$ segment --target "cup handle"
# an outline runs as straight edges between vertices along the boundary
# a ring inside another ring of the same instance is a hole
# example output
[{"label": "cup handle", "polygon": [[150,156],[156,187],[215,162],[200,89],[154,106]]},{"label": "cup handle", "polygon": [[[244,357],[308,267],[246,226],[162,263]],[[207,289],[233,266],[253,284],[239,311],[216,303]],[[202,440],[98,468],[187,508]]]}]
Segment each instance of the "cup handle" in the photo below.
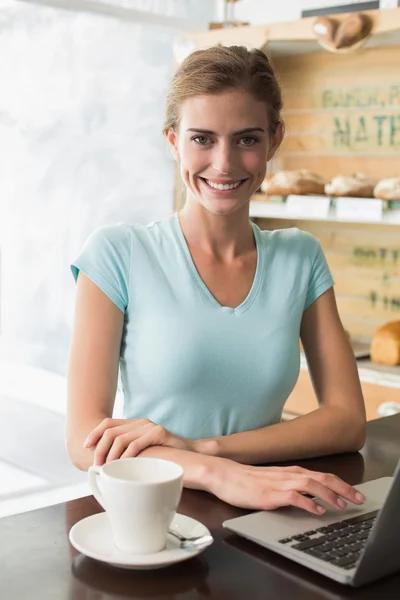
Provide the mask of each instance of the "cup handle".
[{"label": "cup handle", "polygon": [[93,495],[101,506],[106,510],[104,502],[104,498],[102,493],[100,490],[98,483],[98,478],[100,475],[100,466],[94,465],[90,466],[88,471],[89,479],[89,486],[91,491]]}]

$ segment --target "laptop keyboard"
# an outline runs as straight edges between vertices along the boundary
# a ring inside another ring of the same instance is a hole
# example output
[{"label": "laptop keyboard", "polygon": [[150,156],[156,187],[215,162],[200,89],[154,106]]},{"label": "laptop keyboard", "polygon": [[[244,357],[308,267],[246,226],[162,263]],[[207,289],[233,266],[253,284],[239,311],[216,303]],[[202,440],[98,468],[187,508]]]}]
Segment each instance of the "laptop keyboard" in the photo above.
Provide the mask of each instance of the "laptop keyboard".
[{"label": "laptop keyboard", "polygon": [[363,550],[374,522],[379,511],[378,510],[337,522],[330,525],[314,529],[301,534],[279,540],[279,542],[329,563],[345,569],[350,569],[355,567],[358,559]]}]

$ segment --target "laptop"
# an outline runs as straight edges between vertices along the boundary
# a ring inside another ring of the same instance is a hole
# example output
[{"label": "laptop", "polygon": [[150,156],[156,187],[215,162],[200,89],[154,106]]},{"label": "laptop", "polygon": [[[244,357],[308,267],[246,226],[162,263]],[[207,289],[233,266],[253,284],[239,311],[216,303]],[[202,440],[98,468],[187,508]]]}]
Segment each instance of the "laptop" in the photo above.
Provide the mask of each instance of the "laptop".
[{"label": "laptop", "polygon": [[400,570],[400,459],[393,477],[385,477],[354,486],[367,497],[362,507],[349,503],[343,511],[337,510],[318,498],[317,502],[327,509],[323,516],[314,515],[296,507],[285,507],[272,511],[262,511],[231,519],[222,523],[224,528],[257,543],[298,563],[341,583],[357,587],[373,581]]}]

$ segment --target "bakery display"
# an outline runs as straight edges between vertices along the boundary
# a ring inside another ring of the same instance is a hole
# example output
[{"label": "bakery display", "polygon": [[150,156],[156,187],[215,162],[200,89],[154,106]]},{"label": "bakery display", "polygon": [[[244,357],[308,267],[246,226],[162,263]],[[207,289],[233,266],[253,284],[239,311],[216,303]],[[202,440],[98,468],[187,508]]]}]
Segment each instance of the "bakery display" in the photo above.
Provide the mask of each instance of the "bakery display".
[{"label": "bakery display", "polygon": [[375,198],[387,201],[400,201],[400,177],[392,177],[379,180],[375,178],[362,173],[355,173],[351,175],[336,175],[329,183],[323,176],[305,169],[297,170],[283,170],[266,176],[260,187],[260,192],[269,196],[287,196],[291,194],[302,195],[322,195],[338,197]]},{"label": "bakery display", "polygon": [[304,169],[280,171],[265,179],[261,186],[261,190],[268,195],[282,195],[284,196],[292,194],[301,195],[318,194],[319,195],[324,194],[324,188],[327,181],[324,177]]},{"label": "bakery display", "polygon": [[[397,117],[400,93],[396,97],[396,75],[400,58],[400,45],[393,42],[394,30],[400,37],[400,7],[396,13],[371,12],[328,13],[308,17],[282,41],[280,30],[275,39],[281,42],[268,45],[282,91],[283,108],[281,113],[285,134],[277,151],[266,155],[267,164],[255,186],[261,185],[249,204],[250,218],[261,228],[270,232],[300,229],[317,239],[333,279],[337,309],[342,323],[351,334],[342,334],[341,343],[347,338],[361,377],[367,382],[371,414],[377,415],[377,407],[386,401],[385,388],[379,391],[379,386],[400,388],[400,351],[389,325],[389,336],[371,358],[381,334],[372,342],[376,329],[390,321],[400,321],[400,121]],[[301,369],[306,370],[315,353],[311,337],[304,334],[305,347],[299,339],[295,351],[301,351]],[[340,348],[327,331],[324,343],[330,348],[329,359]],[[308,399],[301,384],[297,391],[308,410]],[[380,18],[384,13],[389,18],[390,26]]]},{"label": "bakery display", "polygon": [[372,339],[370,354],[372,362],[385,365],[390,365],[392,366],[400,364],[400,321],[393,321],[387,323],[379,328],[375,333]]},{"label": "bakery display", "polygon": [[374,197],[379,199],[386,200],[400,200],[400,177],[393,177],[391,178],[381,179],[377,184],[374,189],[373,193]]},{"label": "bakery display", "polygon": [[333,178],[331,182],[325,185],[325,195],[339,197],[341,196],[346,197],[359,197],[372,198],[373,196],[374,189],[377,183],[376,179],[361,173],[356,173],[350,176],[340,175]]}]

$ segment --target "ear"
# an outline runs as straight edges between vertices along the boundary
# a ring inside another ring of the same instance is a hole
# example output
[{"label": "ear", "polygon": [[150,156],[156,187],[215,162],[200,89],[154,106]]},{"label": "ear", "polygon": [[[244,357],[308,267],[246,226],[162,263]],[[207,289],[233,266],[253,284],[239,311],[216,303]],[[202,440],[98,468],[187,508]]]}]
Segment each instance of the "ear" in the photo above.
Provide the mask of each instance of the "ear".
[{"label": "ear", "polygon": [[179,160],[178,141],[178,136],[176,131],[171,127],[169,129],[165,130],[164,131],[164,135],[167,141],[172,154],[175,160],[177,161]]},{"label": "ear", "polygon": [[279,147],[283,139],[285,130],[285,125],[282,119],[278,125],[275,133],[271,140],[271,142],[267,157],[267,162],[271,160],[275,154]]}]

